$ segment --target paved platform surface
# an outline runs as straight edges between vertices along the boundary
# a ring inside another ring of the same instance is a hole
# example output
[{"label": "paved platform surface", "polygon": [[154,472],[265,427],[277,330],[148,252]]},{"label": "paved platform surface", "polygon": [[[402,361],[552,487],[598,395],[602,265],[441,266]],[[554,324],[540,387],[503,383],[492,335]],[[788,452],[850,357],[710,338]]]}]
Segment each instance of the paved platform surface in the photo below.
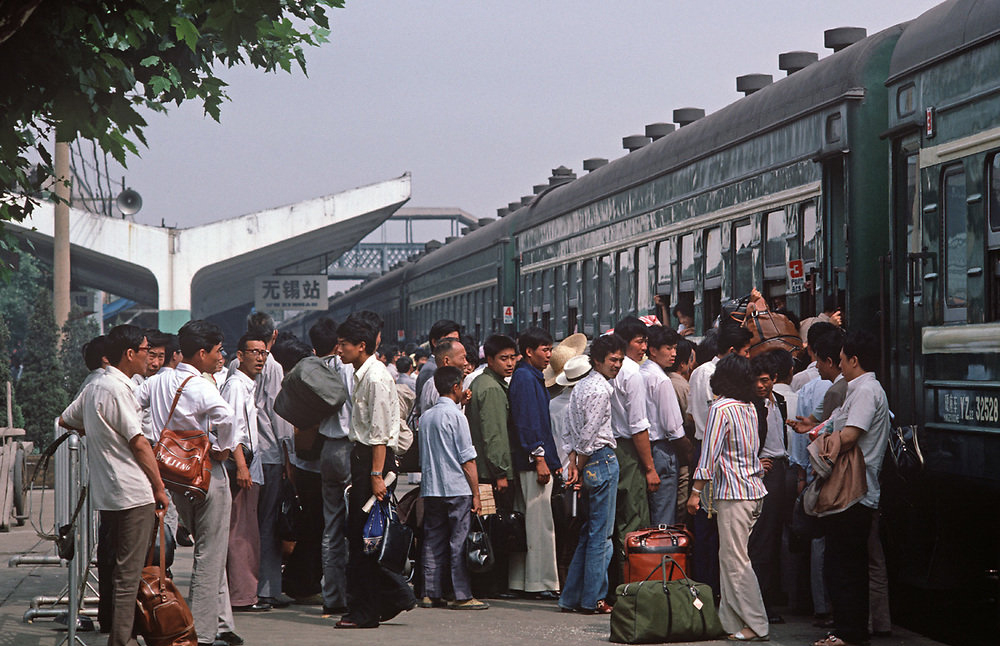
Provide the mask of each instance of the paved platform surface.
[{"label": "paved platform surface", "polygon": [[[304,646],[370,643],[375,640],[393,645],[478,646],[516,646],[523,644],[562,646],[609,643],[609,618],[559,613],[555,602],[490,600],[491,608],[484,611],[457,611],[445,609],[417,609],[403,614],[375,631],[333,629],[334,619],[323,619],[318,606],[297,606],[256,614],[237,614],[237,632],[244,637],[248,646]],[[66,636],[65,628],[50,619],[39,619],[30,625],[21,619],[35,595],[57,595],[66,583],[67,570],[62,567],[33,566],[12,568],[7,566],[10,557],[24,553],[53,554],[51,542],[39,542],[30,525],[0,534],[0,646],[58,646]],[[811,625],[811,617],[786,615],[787,624],[772,626],[771,643],[777,646],[805,646],[821,636],[823,631]],[[890,638],[873,639],[872,646],[931,646],[939,643],[897,627]],[[191,548],[179,548],[173,570],[178,586],[186,594],[191,568]],[[94,646],[107,644],[107,636],[97,632],[77,633],[85,645]],[[727,644],[722,640],[701,644]]]}]

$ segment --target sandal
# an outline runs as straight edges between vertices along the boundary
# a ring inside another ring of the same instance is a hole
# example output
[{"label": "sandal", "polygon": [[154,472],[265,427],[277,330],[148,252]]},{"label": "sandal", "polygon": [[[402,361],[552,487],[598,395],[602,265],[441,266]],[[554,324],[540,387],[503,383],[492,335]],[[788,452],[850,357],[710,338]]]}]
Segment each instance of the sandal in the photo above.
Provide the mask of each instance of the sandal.
[{"label": "sandal", "polygon": [[770,640],[769,635],[760,636],[755,634],[748,636],[743,634],[742,630],[730,635],[727,638],[728,641],[745,642],[766,642]]}]

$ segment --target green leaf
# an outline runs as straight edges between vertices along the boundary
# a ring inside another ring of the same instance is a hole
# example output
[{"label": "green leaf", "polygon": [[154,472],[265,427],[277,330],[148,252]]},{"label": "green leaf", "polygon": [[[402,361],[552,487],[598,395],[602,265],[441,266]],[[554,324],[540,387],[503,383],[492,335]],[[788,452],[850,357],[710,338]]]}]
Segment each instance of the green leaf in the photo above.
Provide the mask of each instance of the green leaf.
[{"label": "green leaf", "polygon": [[172,21],[175,31],[176,37],[187,44],[191,51],[196,51],[196,48],[200,34],[197,28],[188,18],[181,16],[175,16]]}]

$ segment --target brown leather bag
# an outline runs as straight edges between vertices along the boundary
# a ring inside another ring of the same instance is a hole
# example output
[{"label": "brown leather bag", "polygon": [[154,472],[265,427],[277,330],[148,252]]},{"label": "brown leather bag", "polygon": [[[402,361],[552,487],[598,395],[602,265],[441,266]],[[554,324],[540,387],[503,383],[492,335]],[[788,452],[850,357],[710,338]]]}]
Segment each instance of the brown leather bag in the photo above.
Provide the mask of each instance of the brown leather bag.
[{"label": "brown leather bag", "polygon": [[208,454],[211,446],[207,432],[203,430],[177,430],[169,428],[171,419],[184,387],[194,376],[189,376],[177,390],[166,421],[155,449],[155,456],[161,477],[166,488],[182,494],[193,501],[201,501],[206,497],[211,477],[211,462]]},{"label": "brown leather bag", "polygon": [[159,565],[152,565],[154,548],[150,548],[146,564],[142,571],[136,605],[136,611],[133,631],[134,635],[142,635],[147,646],[197,646],[197,640],[192,613],[173,581],[165,576],[165,549],[164,522],[165,510],[161,509],[156,511],[159,538]]}]

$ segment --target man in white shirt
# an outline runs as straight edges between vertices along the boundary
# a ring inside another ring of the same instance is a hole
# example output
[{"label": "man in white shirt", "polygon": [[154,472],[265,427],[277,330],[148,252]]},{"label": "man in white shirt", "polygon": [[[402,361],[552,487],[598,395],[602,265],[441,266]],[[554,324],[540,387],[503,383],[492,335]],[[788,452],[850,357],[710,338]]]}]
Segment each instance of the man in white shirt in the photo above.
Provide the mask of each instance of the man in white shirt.
[{"label": "man in white shirt", "polygon": [[323,573],[322,592],[324,617],[345,613],[347,609],[347,592],[346,570],[348,557],[346,539],[347,506],[345,500],[345,492],[351,477],[350,458],[353,445],[348,438],[352,407],[351,399],[354,383],[354,366],[343,362],[338,355],[337,325],[332,318],[322,316],[309,330],[309,337],[316,355],[322,358],[341,376],[348,394],[348,399],[338,412],[321,422],[319,432],[324,438],[320,461],[324,529],[321,548]]},{"label": "man in white shirt", "polygon": [[168,500],[150,445],[142,433],[139,410],[130,378],[145,369],[148,342],[138,326],[125,325],[112,328],[107,337],[104,352],[112,365],[78,396],[60,416],[61,426],[86,431],[90,495],[93,506],[100,511],[115,553],[111,576],[113,600],[110,621],[109,646],[122,646],[135,643],[132,634],[136,597],[142,570],[155,525],[154,508],[164,508]]},{"label": "man in white shirt", "polygon": [[[451,366],[456,367],[464,372],[468,364],[466,349],[459,339],[445,338],[438,341],[434,349],[435,371],[438,367]],[[423,388],[420,395],[419,410],[423,412],[431,409],[439,397],[439,395],[433,385],[428,388]],[[463,407],[468,400],[466,395],[460,403]]]},{"label": "man in white shirt", "polygon": [[676,521],[677,497],[680,465],[690,459],[691,443],[685,435],[682,415],[674,386],[666,370],[674,365],[677,343],[681,338],[675,330],[654,325],[649,328],[647,348],[650,359],[639,367],[645,386],[647,418],[650,424],[649,437],[654,465],[661,485],[648,495],[651,525],[673,525]]},{"label": "man in white shirt", "polygon": [[[150,408],[156,442],[163,428],[200,429],[207,431],[212,439],[209,455],[211,462],[211,479],[207,495],[203,500],[193,501],[179,494],[172,497],[183,525],[191,530],[195,540],[194,563],[188,600],[193,614],[196,632],[202,644],[213,644],[218,631],[220,615],[224,618],[223,627],[232,624],[228,595],[219,595],[225,583],[225,565],[228,542],[231,506],[231,495],[225,470],[222,464],[236,445],[233,429],[234,411],[222,397],[213,383],[203,378],[201,373],[214,371],[220,361],[223,336],[217,325],[201,320],[187,322],[180,330],[178,336],[183,359],[174,371],[164,374],[164,378],[147,380],[139,389],[138,398],[141,406]],[[170,412],[175,393],[183,387],[172,416]]]},{"label": "man in white shirt", "polygon": [[[258,503],[263,477],[259,454],[255,450],[259,443],[254,379],[260,374],[268,354],[265,341],[245,335],[239,339],[237,349],[238,367],[229,374],[220,391],[221,395],[234,410],[233,428],[236,445],[230,459],[235,462],[237,487],[232,503],[226,569],[232,610],[244,612],[269,610],[272,606],[258,600],[258,582],[260,555],[260,543],[258,517]],[[247,462],[247,451],[251,462]]]},{"label": "man in white shirt", "polygon": [[412,591],[403,577],[381,567],[374,556],[364,554],[362,532],[368,514],[362,508],[371,496],[383,501],[389,493],[384,477],[397,469],[392,447],[397,444],[399,431],[399,403],[392,377],[374,354],[380,329],[371,322],[377,315],[364,311],[353,314],[337,328],[342,362],[353,364],[355,370],[352,412],[348,437],[354,444],[351,459],[351,488],[349,502],[348,527],[349,554],[348,559],[348,612],[334,626],[341,629],[372,628],[417,605]]},{"label": "man in white shirt", "polygon": [[[612,381],[614,390],[611,400],[611,424],[616,443],[614,451],[619,465],[619,478],[615,519],[614,548],[615,562],[620,564],[625,559],[624,544],[626,534],[650,526],[649,504],[647,494],[655,492],[661,483],[653,462],[649,435],[650,423],[647,417],[645,385],[639,369],[646,350],[647,328],[637,317],[627,317],[615,325],[615,332],[626,344],[625,356],[621,369]],[[609,590],[613,591],[620,582],[616,579],[609,581]],[[620,568],[614,567],[612,572],[616,574]]]}]

